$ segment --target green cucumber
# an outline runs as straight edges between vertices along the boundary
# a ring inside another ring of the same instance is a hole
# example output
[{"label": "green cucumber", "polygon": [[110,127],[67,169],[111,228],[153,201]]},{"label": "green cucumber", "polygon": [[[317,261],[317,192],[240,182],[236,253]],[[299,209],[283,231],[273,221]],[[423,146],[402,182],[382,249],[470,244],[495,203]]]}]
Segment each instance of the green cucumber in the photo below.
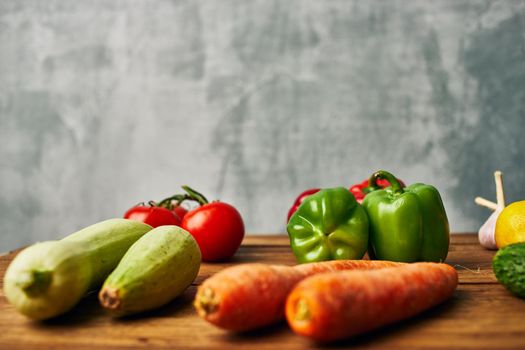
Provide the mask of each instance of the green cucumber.
[{"label": "green cucumber", "polygon": [[35,244],[21,251],[9,266],[4,277],[4,293],[10,303],[21,313],[33,319],[47,319],[61,314],[69,310],[89,291],[98,287],[117,265],[121,258],[132,244],[152,228],[141,222],[123,219],[110,219],[85,228],[59,241],[49,241]]},{"label": "green cucumber", "polygon": [[105,281],[99,295],[99,299],[102,306],[110,311],[116,316],[122,316],[157,308],[167,303],[184,292],[187,287],[194,281],[199,271],[201,260],[201,253],[195,240],[188,232],[177,226],[160,226],[150,231],[132,245],[117,267]]},{"label": "green cucumber", "polygon": [[493,259],[493,270],[499,282],[505,286],[510,291],[520,297],[525,297],[525,243],[515,243],[504,247],[497,252]]}]

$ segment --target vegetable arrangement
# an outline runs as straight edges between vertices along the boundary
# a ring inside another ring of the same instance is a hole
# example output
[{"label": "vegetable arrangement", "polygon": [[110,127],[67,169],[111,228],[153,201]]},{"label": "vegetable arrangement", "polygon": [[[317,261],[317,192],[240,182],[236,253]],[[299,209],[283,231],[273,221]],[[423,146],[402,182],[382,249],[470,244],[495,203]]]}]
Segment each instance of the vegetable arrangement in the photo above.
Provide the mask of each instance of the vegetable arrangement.
[{"label": "vegetable arrangement", "polygon": [[414,315],[440,303],[451,297],[457,285],[458,279],[455,269],[443,263],[419,263],[409,264],[384,261],[354,260],[339,260],[326,262],[305,264],[294,267],[258,264],[245,264],[225,269],[206,280],[199,288],[194,303],[198,313],[205,320],[218,327],[232,331],[244,331],[251,330],[277,322],[286,314],[287,321],[294,332],[317,341],[330,341],[346,338]]},{"label": "vegetable arrangement", "polygon": [[494,211],[485,223],[481,227],[478,234],[480,244],[486,248],[491,249],[495,249],[502,248],[509,244],[517,243],[525,241],[525,201],[518,201],[506,206],[503,185],[502,172],[498,170],[494,174],[496,186],[496,192],[497,202],[495,203],[481,197],[475,197],[475,203],[488,208]]},{"label": "vegetable arrangement", "polygon": [[278,321],[284,317],[284,304],[287,296],[296,283],[314,274],[343,270],[365,270],[399,266],[399,263],[384,261],[354,260],[340,260],[317,263],[304,264],[292,267],[277,265],[253,264],[244,264],[224,269],[206,280],[199,288],[193,304],[201,317],[220,328],[236,331],[245,331],[271,324]]},{"label": "vegetable arrangement", "polygon": [[57,316],[70,310],[88,291],[95,290],[104,282],[100,295],[100,304],[118,316],[126,315],[156,308],[167,303],[182,293],[193,281],[197,275],[200,265],[200,252],[196,242],[188,232],[176,226],[164,226],[153,229],[148,225],[137,221],[122,219],[110,219],[88,227],[61,240],[38,243],[22,251],[9,266],[4,279],[4,292],[8,300],[19,312],[33,319],[42,320]]},{"label": "vegetable arrangement", "polygon": [[63,313],[69,310],[89,291],[98,287],[117,265],[130,246],[152,228],[144,223],[123,219],[111,219],[93,225],[74,233],[60,241],[50,241],[36,244],[25,249],[17,256],[9,266],[4,277],[4,292],[8,300],[19,312],[33,319],[47,319]]},{"label": "vegetable arrangement", "polygon": [[[269,325],[285,318],[294,332],[317,341],[330,341],[349,337],[412,316],[449,298],[457,287],[457,273],[450,266],[440,263],[406,263],[420,261],[443,262],[447,255],[449,240],[448,220],[438,191],[430,185],[416,184],[406,187],[404,183],[386,171],[377,171],[365,182],[346,188],[311,189],[302,193],[289,211],[287,228],[293,253],[300,265],[294,266],[247,264],[227,268],[207,279],[198,289],[194,303],[198,315],[215,326],[232,331],[246,331]],[[4,290],[7,298],[20,312],[34,319],[50,318],[70,310],[87,292],[101,287],[98,295],[100,304],[114,316],[124,316],[160,307],[183,293],[196,278],[202,261],[215,262],[231,258],[238,249],[244,236],[244,222],[238,211],[229,204],[217,201],[209,202],[204,195],[187,186],[182,186],[184,193],[132,207],[124,215],[125,219],[113,219],[88,227],[61,240],[36,244],[22,251],[8,268],[4,280]],[[523,279],[515,277],[518,270],[515,257],[524,255],[522,249],[509,246],[508,252],[502,251],[497,262],[500,278],[507,280],[517,294],[523,293]],[[181,205],[188,200],[197,203],[197,207],[189,209]],[[372,260],[360,260],[367,251]]]},{"label": "vegetable arrangement", "polygon": [[510,291],[516,295],[525,298],[525,201],[519,201],[511,204],[503,209],[496,220],[495,229],[495,238],[497,245],[500,249],[495,255],[493,259],[493,270],[499,282],[505,286]]},{"label": "vegetable arrangement", "polygon": [[[182,186],[186,193],[174,195],[157,203],[152,201],[132,207],[125,214],[125,219],[112,219],[88,227],[61,240],[38,243],[22,251],[9,266],[4,277],[4,291],[8,300],[20,312],[33,319],[47,319],[68,311],[89,291],[95,290],[105,282],[99,294],[100,304],[117,316],[121,316],[156,308],[165,304],[182,293],[194,280],[198,273],[201,260],[216,261],[230,258],[237,250],[244,236],[244,224],[239,212],[231,205],[217,201],[209,203],[203,195],[186,186]],[[198,202],[200,206],[189,211],[180,204],[188,200]]]},{"label": "vegetable arrangement", "polygon": [[[232,205],[218,201],[209,202],[204,195],[187,186],[181,186],[185,193],[171,196],[157,203],[150,201],[148,206],[140,205],[132,208],[123,216],[127,218],[142,221],[154,227],[162,225],[174,225],[179,226],[191,233],[198,243],[202,256],[202,261],[213,262],[226,260],[232,257],[239,247],[244,236],[244,223],[240,214]],[[198,203],[198,207],[188,210],[181,205],[186,201],[192,201]]]},{"label": "vegetable arrangement", "polygon": [[[354,196],[357,202],[361,204],[363,200],[367,194],[374,190],[373,188],[369,186],[369,179],[367,179],[362,182],[351,186],[349,190]],[[306,190],[299,195],[296,199],[293,204],[290,208],[288,212],[287,219],[287,223],[291,217],[299,207],[305,198],[321,190],[320,188],[312,188]],[[377,184],[380,188],[385,188],[391,185],[386,179],[378,179]],[[397,179],[399,183],[403,187],[405,187],[404,183],[399,179]]]},{"label": "vegetable arrangement", "polygon": [[[449,239],[449,228],[447,216],[439,192],[432,185],[414,184],[407,187],[388,171],[380,170],[371,175],[366,188],[361,184],[358,189],[367,192],[361,206],[350,192],[343,188],[325,189],[301,198],[301,203],[288,222],[287,228],[292,249],[299,263],[339,259],[361,259],[367,250],[370,258],[403,262],[430,261],[438,262],[444,261],[448,253]],[[388,188],[381,187],[388,183]]]},{"label": "vegetable arrangement", "polygon": [[497,280],[510,291],[517,296],[525,298],[525,201],[518,201],[506,206],[503,184],[503,173],[498,170],[494,172],[494,178],[496,186],[496,203],[490,201],[481,197],[475,197],[475,203],[493,210],[493,212],[487,220],[480,228],[478,232],[479,241],[482,246],[488,249],[499,249],[493,258],[493,270]]}]

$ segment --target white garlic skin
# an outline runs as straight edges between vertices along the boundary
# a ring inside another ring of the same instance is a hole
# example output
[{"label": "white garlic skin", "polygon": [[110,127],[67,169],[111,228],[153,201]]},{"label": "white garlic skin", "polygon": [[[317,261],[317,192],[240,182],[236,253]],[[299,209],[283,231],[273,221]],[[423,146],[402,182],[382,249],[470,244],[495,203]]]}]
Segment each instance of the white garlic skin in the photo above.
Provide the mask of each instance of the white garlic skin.
[{"label": "white garlic skin", "polygon": [[497,249],[495,238],[495,228],[497,219],[499,215],[503,209],[498,207],[491,215],[488,219],[481,227],[478,232],[478,238],[481,245],[486,248],[494,250]]}]

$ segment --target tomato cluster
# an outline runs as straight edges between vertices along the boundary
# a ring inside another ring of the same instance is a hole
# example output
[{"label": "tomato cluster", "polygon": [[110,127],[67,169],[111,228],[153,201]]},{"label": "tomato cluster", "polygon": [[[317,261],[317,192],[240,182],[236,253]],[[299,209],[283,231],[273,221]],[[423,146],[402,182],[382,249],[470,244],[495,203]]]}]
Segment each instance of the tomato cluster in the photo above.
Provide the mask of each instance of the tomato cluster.
[{"label": "tomato cluster", "polygon": [[[140,204],[131,208],[125,213],[124,218],[141,221],[153,227],[165,225],[176,225],[188,231],[196,240],[201,251],[203,261],[212,262],[225,260],[231,258],[238,249],[243,239],[245,230],[243,220],[240,214],[232,205],[218,201],[210,202],[200,193],[186,186],[182,186],[186,193],[169,197],[157,203],[152,201],[147,204]],[[181,205],[186,200],[196,201],[200,206],[189,210]]]}]

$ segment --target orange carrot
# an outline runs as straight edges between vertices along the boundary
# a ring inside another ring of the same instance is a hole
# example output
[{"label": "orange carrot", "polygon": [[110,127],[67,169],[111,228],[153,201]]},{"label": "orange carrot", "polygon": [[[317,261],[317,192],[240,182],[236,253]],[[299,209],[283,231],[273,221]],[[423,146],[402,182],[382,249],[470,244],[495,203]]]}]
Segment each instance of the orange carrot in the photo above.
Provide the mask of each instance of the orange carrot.
[{"label": "orange carrot", "polygon": [[451,297],[458,283],[457,271],[449,265],[438,263],[414,263],[400,267],[390,268],[374,271],[344,271],[321,274],[310,277],[298,283],[288,297],[286,303],[286,319],[295,333],[320,341],[331,341],[346,338],[397,321],[410,317],[438,304]]},{"label": "orange carrot", "polygon": [[333,271],[360,269],[375,269],[402,265],[402,263],[383,261],[355,260],[337,260],[331,261],[298,265],[293,267],[280,265],[246,264],[236,266],[225,269],[206,280],[199,288],[194,303],[199,315],[209,322],[221,328],[236,331],[245,331],[270,324],[284,318],[284,305],[288,294],[299,281],[314,274]]}]

